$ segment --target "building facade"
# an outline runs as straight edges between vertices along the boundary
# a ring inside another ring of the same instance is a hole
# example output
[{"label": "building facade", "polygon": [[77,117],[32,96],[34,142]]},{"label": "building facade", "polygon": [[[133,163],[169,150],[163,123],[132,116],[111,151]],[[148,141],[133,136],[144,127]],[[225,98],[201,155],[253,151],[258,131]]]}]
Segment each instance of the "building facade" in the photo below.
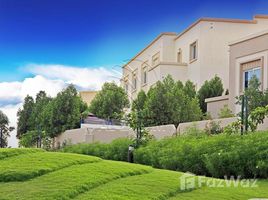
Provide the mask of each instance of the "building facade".
[{"label": "building facade", "polygon": [[96,91],[80,91],[79,94],[82,100],[89,106],[91,102],[94,98],[98,92]]},{"label": "building facade", "polygon": [[135,99],[140,90],[148,91],[150,87],[154,85],[157,81],[162,80],[169,74],[176,80],[180,80],[183,82],[189,80],[196,84],[198,90],[203,83],[217,75],[221,78],[225,89],[231,90],[229,83],[230,70],[229,69],[229,43],[240,38],[268,29],[268,20],[267,16],[257,15],[251,20],[227,19],[205,18],[201,18],[179,34],[173,33],[162,33],[146,47],[134,57],[129,62],[123,66],[123,74],[121,82],[131,100]]},{"label": "building facade", "polygon": [[236,97],[243,93],[244,89],[248,87],[248,84],[252,76],[255,75],[259,80],[261,84],[259,89],[264,90],[268,88],[268,28],[267,30],[248,36],[234,42],[230,43],[230,71],[229,78],[230,82],[229,84],[233,86],[230,87],[229,102],[229,106],[234,113],[240,112],[241,106],[235,104],[236,100],[235,96]]}]

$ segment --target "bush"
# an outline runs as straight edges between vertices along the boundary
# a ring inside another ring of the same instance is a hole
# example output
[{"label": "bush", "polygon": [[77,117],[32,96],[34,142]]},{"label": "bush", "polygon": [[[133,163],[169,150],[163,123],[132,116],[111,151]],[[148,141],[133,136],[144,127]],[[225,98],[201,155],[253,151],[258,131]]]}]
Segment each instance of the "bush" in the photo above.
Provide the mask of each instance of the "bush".
[{"label": "bush", "polygon": [[207,110],[207,106],[204,99],[214,97],[221,96],[224,91],[222,80],[217,76],[208,81],[207,82],[206,80],[199,90],[197,95],[199,100],[200,106],[204,114]]},{"label": "bush", "polygon": [[225,106],[221,109],[220,110],[219,115],[218,113],[219,118],[225,118],[234,117],[234,115],[230,109],[229,109],[228,105],[223,105]]},{"label": "bush", "polygon": [[267,168],[268,170],[268,143],[266,142],[268,138],[268,132],[259,132],[241,136],[237,134],[233,135],[220,134],[222,135],[205,136],[203,135],[197,138],[191,137],[185,137],[169,138],[159,141],[150,142],[146,147],[142,147],[134,151],[134,161],[138,163],[150,165],[154,167],[186,172],[189,171],[196,174],[203,175],[207,175],[219,178],[223,178],[225,175],[230,176],[240,176],[244,178],[251,178],[255,177],[262,178],[268,178]]},{"label": "bush", "polygon": [[220,124],[222,122],[218,122],[211,120],[210,121],[206,123],[205,132],[209,135],[215,134],[219,134],[223,132],[223,129]]},{"label": "bush", "polygon": [[108,144],[100,143],[87,144],[83,143],[84,144],[68,145],[64,147],[63,147],[62,151],[67,152],[82,154],[96,156],[100,157],[104,159],[122,161],[127,161],[128,147],[129,145],[133,143],[131,139],[125,138],[120,138],[115,140]]}]

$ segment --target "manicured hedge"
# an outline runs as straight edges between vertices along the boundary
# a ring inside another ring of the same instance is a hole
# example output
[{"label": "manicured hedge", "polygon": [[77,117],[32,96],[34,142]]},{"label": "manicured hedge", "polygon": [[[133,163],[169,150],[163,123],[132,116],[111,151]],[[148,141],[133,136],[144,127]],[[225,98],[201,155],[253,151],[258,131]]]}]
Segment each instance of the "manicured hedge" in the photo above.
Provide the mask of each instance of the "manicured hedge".
[{"label": "manicured hedge", "polygon": [[70,145],[63,148],[62,151],[65,152],[75,153],[89,155],[96,156],[100,157],[104,159],[122,161],[127,161],[128,146],[133,143],[130,139],[124,138],[119,138],[121,139],[117,139],[112,142],[108,144],[101,143],[85,144],[84,143],[75,145]]},{"label": "manicured hedge", "polygon": [[187,171],[201,175],[207,175],[219,178],[226,176],[240,176],[244,178],[251,178],[255,177],[260,178],[268,178],[268,132],[258,132],[242,136],[238,135],[225,135],[205,136],[197,138],[193,137],[184,137],[170,138],[158,141],[152,141],[146,146],[135,150],[134,155],[134,159],[136,163],[150,165],[154,167],[186,172]]}]

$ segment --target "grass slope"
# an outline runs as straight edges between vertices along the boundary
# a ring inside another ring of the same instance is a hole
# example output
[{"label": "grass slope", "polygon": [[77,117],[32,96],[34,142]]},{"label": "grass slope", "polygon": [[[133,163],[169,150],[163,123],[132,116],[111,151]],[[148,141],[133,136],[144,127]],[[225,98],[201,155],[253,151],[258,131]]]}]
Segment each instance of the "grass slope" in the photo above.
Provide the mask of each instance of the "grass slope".
[{"label": "grass slope", "polygon": [[31,153],[29,154],[40,152],[44,152],[44,150],[42,149],[32,149],[34,148],[30,149],[29,148],[21,149],[15,149],[3,148],[1,149],[0,147],[0,160],[14,156],[20,155],[22,154],[26,154]]},{"label": "grass slope", "polygon": [[28,179],[48,173],[71,165],[87,163],[100,161],[101,159],[95,157],[91,157],[75,154],[54,153],[44,152],[40,152],[32,154],[28,153],[15,156],[7,158],[1,161],[0,170],[0,182],[5,181],[3,182],[14,181],[24,181]]},{"label": "grass slope", "polygon": [[[202,199],[206,200],[213,199],[239,199],[262,198],[268,197],[268,180],[258,181],[258,188],[244,188],[240,187],[236,188],[233,187],[229,188],[211,188],[204,186],[191,190],[180,190],[180,177],[185,174],[179,172],[156,169],[146,166],[121,162],[102,160],[95,157],[72,154],[41,152],[36,152],[23,154],[23,152],[4,159],[0,160],[0,177],[9,177],[8,181],[13,180],[20,180],[20,182],[9,182],[5,181],[0,183],[0,200],[27,199],[49,200],[64,199],[75,199],[79,200],[88,199],[98,200],[113,199],[119,200],[162,199]],[[45,170],[46,173],[37,173],[41,170]],[[207,180],[213,180],[210,178],[204,178]]]}]

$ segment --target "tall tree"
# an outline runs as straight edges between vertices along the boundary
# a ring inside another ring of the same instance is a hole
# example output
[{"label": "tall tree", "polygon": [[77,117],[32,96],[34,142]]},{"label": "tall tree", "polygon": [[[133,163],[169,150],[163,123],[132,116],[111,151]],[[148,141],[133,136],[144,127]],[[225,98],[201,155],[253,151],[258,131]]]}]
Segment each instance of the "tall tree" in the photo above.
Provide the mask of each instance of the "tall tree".
[{"label": "tall tree", "polygon": [[43,129],[42,124],[43,112],[45,108],[49,103],[52,99],[53,98],[48,97],[45,91],[39,91],[41,92],[37,93],[35,100],[35,102],[32,115],[30,120],[34,123],[34,129],[39,129],[39,130]]},{"label": "tall tree", "polygon": [[2,148],[7,147],[8,143],[7,139],[9,136],[10,132],[14,130],[14,128],[9,126],[9,121],[7,116],[0,110],[0,148]]},{"label": "tall tree", "polygon": [[31,96],[27,95],[24,100],[24,103],[22,109],[19,109],[17,113],[18,118],[17,129],[17,138],[19,138],[28,131],[33,130],[34,128],[34,122],[33,122],[31,117],[34,109],[34,100]]},{"label": "tall tree", "polygon": [[214,97],[221,96],[223,92],[224,91],[223,86],[221,79],[217,76],[215,76],[215,77],[208,81],[205,81],[203,85],[201,87],[198,92],[198,97],[201,109],[203,109],[202,110],[204,114],[207,110],[207,106],[204,99]]},{"label": "tall tree", "polygon": [[43,111],[42,116],[42,125],[44,129],[48,134],[51,138],[52,138],[58,135],[66,130],[80,127],[81,114],[87,109],[87,105],[82,101],[78,94],[76,89],[73,85],[69,85],[69,86],[57,95],[51,102],[46,105]]},{"label": "tall tree", "polygon": [[138,94],[136,99],[132,101],[131,112],[128,116],[128,121],[132,129],[137,130],[138,127],[142,129],[148,125],[148,121],[146,117],[145,104],[147,99],[147,95],[146,94],[142,89]]},{"label": "tall tree", "polygon": [[147,99],[145,104],[145,108],[146,118],[150,126],[151,125],[156,125],[175,124],[177,127],[179,123],[200,120],[202,113],[200,109],[198,101],[195,95],[195,89],[193,83],[189,81],[184,85],[179,81],[175,82],[171,76],[167,76],[162,82],[157,82],[155,87],[150,88],[147,95]]},{"label": "tall tree", "polygon": [[99,92],[98,93],[92,101],[89,110],[98,117],[105,119],[122,119],[123,115],[123,109],[129,106],[129,101],[127,95],[122,87],[117,86],[116,84],[112,82],[113,83],[104,83],[104,84],[101,91]]}]

